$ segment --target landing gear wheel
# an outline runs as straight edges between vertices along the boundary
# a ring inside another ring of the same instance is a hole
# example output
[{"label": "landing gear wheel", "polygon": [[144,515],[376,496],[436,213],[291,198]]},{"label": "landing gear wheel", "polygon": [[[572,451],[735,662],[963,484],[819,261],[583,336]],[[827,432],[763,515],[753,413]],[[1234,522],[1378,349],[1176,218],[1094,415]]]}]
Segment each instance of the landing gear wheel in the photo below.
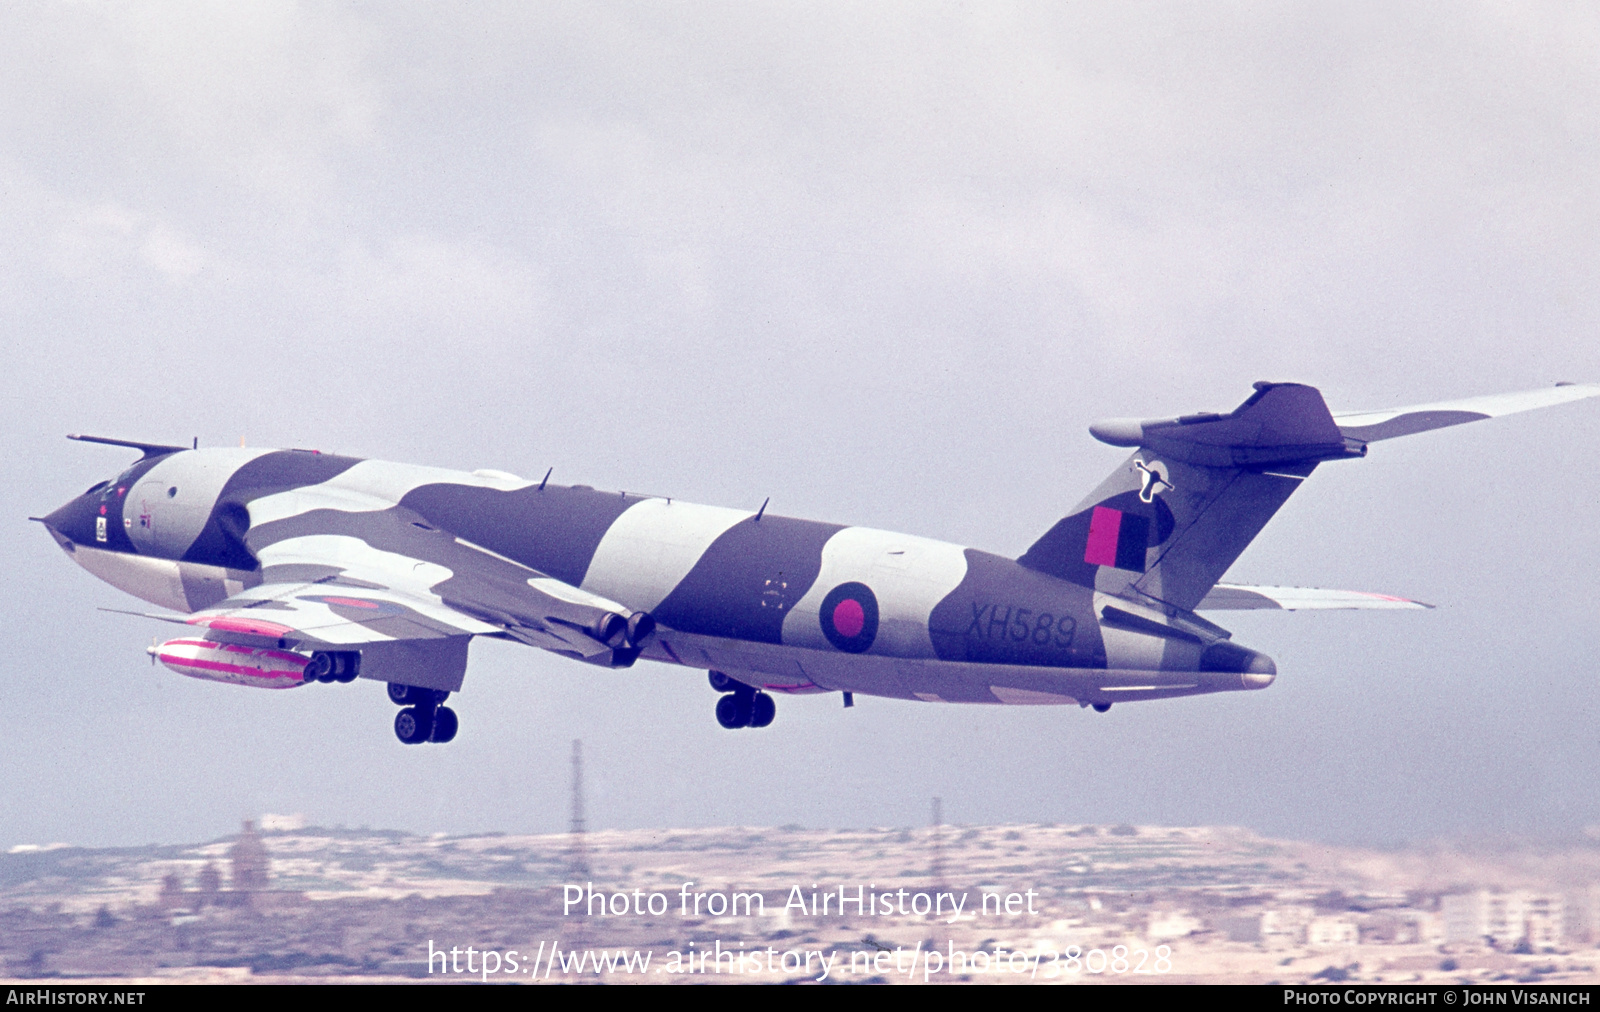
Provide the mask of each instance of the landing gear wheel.
[{"label": "landing gear wheel", "polygon": [[395,732],[400,741],[406,744],[419,744],[428,741],[433,730],[434,712],[416,707],[406,707],[397,714],[394,724]]},{"label": "landing gear wheel", "polygon": [[410,705],[427,707],[442,704],[450,695],[449,691],[431,689],[399,683],[389,682],[387,686],[387,694],[392,703],[403,706]]},{"label": "landing gear wheel", "polygon": [[1105,702],[1107,703],[1096,703],[1092,704],[1094,710],[1101,713],[1108,712],[1113,703]]},{"label": "landing gear wheel", "polygon": [[332,681],[346,684],[354,681],[358,675],[359,667],[359,654],[345,653],[339,653],[334,655],[335,660]]},{"label": "landing gear wheel", "polygon": [[775,702],[771,696],[763,692],[757,692],[754,697],[751,704],[751,716],[749,726],[755,728],[765,727],[771,724],[775,717]]},{"label": "landing gear wheel", "polygon": [[716,705],[717,720],[724,728],[733,729],[749,727],[751,719],[751,701],[740,692],[722,696]]},{"label": "landing gear wheel", "polygon": [[435,710],[432,733],[429,740],[435,743],[447,743],[455,737],[458,729],[458,720],[454,711],[447,707],[440,707]]},{"label": "landing gear wheel", "polygon": [[331,680],[334,664],[333,656],[325,652],[315,652],[306,666],[302,676],[304,682],[309,683],[315,681],[327,682]]},{"label": "landing gear wheel", "polygon": [[734,692],[742,685],[722,672],[713,670],[708,672],[708,680],[712,688],[718,692]]}]

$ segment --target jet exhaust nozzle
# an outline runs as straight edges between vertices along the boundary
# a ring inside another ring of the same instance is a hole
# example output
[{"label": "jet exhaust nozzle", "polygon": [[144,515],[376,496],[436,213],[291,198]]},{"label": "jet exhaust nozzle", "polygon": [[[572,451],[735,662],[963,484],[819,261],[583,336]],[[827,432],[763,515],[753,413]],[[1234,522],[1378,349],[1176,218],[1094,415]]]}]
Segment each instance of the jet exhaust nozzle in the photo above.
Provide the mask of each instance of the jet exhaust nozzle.
[{"label": "jet exhaust nozzle", "polygon": [[631,647],[638,647],[655,629],[656,623],[653,617],[648,612],[634,612],[627,621],[626,643]]},{"label": "jet exhaust nozzle", "polygon": [[627,630],[627,620],[622,616],[612,612],[604,612],[596,618],[591,626],[590,632],[594,638],[602,643],[613,646],[621,645]]}]

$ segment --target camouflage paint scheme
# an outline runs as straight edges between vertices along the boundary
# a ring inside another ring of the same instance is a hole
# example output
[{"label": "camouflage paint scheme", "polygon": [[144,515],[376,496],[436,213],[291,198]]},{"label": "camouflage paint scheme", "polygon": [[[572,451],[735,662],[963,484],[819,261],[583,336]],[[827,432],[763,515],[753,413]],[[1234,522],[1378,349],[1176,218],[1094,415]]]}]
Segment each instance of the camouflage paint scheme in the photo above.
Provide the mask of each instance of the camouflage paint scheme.
[{"label": "camouflage paint scheme", "polygon": [[1228,632],[1195,613],[1210,608],[1419,607],[1406,599],[1350,592],[1218,585],[1218,579],[1319,462],[1362,457],[1372,441],[1600,394],[1600,386],[1577,386],[1335,418],[1311,386],[1263,383],[1232,413],[1097,423],[1095,437],[1135,451],[1096,489],[1017,560],[922,537],[541,481],[491,471],[461,472],[293,450],[191,449],[82,437],[143,450],[140,461],[42,519],[61,547],[93,574],[146,601],[184,614],[188,637],[160,658],[187,674],[268,685],[234,669],[210,674],[176,665],[208,654],[207,643],[232,645],[275,686],[301,684],[293,658],[348,657],[361,677],[446,691],[460,689],[471,636],[510,638],[594,664],[625,667],[642,658],[725,673],[738,686],[785,693],[837,691],[928,701],[1088,705],[1267,687],[1277,674],[1271,658],[1231,642]]}]

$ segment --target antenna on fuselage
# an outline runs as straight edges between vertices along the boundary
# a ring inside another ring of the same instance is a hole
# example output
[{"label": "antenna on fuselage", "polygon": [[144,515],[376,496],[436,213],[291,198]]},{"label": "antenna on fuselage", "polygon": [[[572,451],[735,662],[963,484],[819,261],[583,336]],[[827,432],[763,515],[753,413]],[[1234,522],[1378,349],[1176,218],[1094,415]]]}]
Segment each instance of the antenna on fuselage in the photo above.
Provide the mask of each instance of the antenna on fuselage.
[{"label": "antenna on fuselage", "polygon": [[538,487],[538,491],[543,491],[545,488],[549,478],[553,472],[553,466],[551,466],[542,480]]},{"label": "antenna on fuselage", "polygon": [[758,512],[754,518],[753,522],[759,522],[764,514],[765,509],[770,502],[770,495],[764,501]]},{"label": "antenna on fuselage", "polygon": [[193,436],[192,449],[198,450],[198,436]]}]

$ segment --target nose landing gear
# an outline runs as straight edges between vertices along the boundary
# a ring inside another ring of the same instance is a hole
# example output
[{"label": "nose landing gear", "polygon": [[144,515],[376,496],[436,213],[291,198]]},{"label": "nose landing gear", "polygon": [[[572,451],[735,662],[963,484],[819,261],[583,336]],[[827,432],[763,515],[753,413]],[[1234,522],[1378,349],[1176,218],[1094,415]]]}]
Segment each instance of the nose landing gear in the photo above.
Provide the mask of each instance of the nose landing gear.
[{"label": "nose landing gear", "polygon": [[391,701],[404,707],[396,716],[394,723],[395,735],[404,744],[443,743],[451,741],[458,731],[458,719],[453,709],[440,705],[449,697],[449,692],[389,682],[388,694]]},{"label": "nose landing gear", "polygon": [[709,671],[708,676],[711,686],[719,692],[725,693],[717,702],[715,711],[718,722],[722,727],[730,729],[767,727],[775,718],[775,703],[771,696],[717,671]]}]

